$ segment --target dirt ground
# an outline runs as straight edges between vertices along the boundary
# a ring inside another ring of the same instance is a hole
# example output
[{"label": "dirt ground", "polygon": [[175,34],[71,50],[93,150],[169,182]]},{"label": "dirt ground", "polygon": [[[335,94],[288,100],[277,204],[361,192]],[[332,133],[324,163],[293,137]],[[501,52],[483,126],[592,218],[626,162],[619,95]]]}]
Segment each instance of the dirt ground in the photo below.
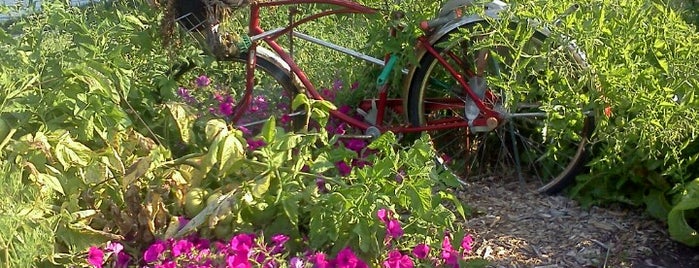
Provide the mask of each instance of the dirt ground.
[{"label": "dirt ground", "polygon": [[488,260],[496,267],[537,267],[541,268],[568,267],[666,267],[670,268],[699,267],[699,249],[686,247],[670,239],[665,224],[645,215],[642,209],[614,207],[606,208],[594,207],[587,209],[581,208],[578,203],[564,196],[549,196],[533,194],[515,185],[508,186],[497,182],[480,181],[468,183],[458,194],[463,201],[474,209],[475,213],[465,224],[465,228],[474,236],[474,255]]}]

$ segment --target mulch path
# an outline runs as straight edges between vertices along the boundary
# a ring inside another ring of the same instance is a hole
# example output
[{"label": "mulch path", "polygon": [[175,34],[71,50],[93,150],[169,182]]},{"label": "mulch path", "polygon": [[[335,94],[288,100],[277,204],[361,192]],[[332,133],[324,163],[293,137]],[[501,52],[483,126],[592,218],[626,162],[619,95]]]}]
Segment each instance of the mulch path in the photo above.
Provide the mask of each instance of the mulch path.
[{"label": "mulch path", "polygon": [[517,185],[505,185],[497,181],[469,182],[457,193],[462,200],[474,210],[474,214],[464,224],[465,229],[474,236],[474,256],[483,258],[489,261],[496,267],[538,267],[542,268],[571,267],[699,267],[699,249],[686,247],[671,240],[665,224],[652,218],[637,208],[611,207],[599,207],[583,208],[575,201],[563,196],[549,196],[533,194]]}]

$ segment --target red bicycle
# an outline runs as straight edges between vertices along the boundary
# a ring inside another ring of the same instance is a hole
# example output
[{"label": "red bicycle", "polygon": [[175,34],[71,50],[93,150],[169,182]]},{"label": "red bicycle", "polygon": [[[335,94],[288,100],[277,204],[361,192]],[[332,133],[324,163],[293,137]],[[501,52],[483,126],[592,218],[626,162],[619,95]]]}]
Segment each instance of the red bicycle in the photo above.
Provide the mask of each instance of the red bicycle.
[{"label": "red bicycle", "polygon": [[[504,16],[508,6],[499,0],[484,4],[469,0],[449,0],[444,3],[436,18],[419,24],[425,34],[416,38],[415,53],[418,62],[406,70],[394,70],[403,73],[404,89],[400,98],[389,98],[389,81],[399,58],[396,54],[375,58],[295,30],[298,26],[330,15],[347,14],[375,14],[380,10],[347,0],[177,0],[172,3],[179,25],[198,39],[205,51],[218,60],[209,64],[217,65],[221,71],[217,79],[224,80],[227,86],[240,91],[231,119],[237,124],[249,126],[265,121],[268,114],[263,114],[264,118],[256,118],[256,106],[265,104],[278,113],[277,118],[301,117],[303,112],[292,111],[289,104],[294,95],[301,93],[314,100],[323,100],[322,95],[293,57],[293,40],[305,40],[384,67],[377,80],[376,95],[362,101],[358,109],[364,116],[358,119],[337,110],[330,111],[332,116],[364,132],[367,137],[375,137],[384,132],[409,133],[426,132],[431,135],[439,163],[465,181],[480,178],[519,183],[537,192],[555,193],[569,184],[584,164],[586,148],[594,127],[594,114],[590,108],[592,81],[582,52],[566,38],[549,38],[550,31],[529,21],[517,21]],[[303,5],[304,4],[324,4],[332,7],[288,22],[280,27],[268,30],[262,28],[261,11],[274,7]],[[247,33],[239,37],[225,29],[226,18],[234,10],[248,10]],[[388,113],[403,115],[405,120],[398,124],[387,122]],[[289,36],[289,46],[286,50],[280,44],[284,36]],[[257,96],[264,96],[265,102],[256,102]]]}]

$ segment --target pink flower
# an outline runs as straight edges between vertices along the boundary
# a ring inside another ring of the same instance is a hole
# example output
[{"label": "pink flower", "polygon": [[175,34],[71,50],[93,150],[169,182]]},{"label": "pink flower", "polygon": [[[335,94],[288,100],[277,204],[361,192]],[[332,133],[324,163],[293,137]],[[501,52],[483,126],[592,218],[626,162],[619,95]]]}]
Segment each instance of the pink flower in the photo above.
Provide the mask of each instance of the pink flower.
[{"label": "pink flower", "polygon": [[253,244],[253,240],[254,236],[251,234],[239,234],[231,238],[229,245],[230,249],[236,254],[240,253],[246,256],[246,261],[248,256],[251,251]]},{"label": "pink flower", "polygon": [[289,114],[284,114],[280,119],[280,121],[282,124],[286,124],[290,122],[292,121],[290,120],[292,120],[290,115]]},{"label": "pink flower", "polygon": [[159,259],[160,254],[165,251],[166,246],[164,241],[160,240],[159,240],[154,243],[150,245],[146,251],[144,253],[143,259],[146,263],[153,262]]},{"label": "pink flower", "polygon": [[343,105],[339,107],[338,106],[338,111],[344,114],[349,114],[352,110],[352,108],[348,105]]},{"label": "pink flower", "polygon": [[327,256],[323,253],[314,253],[309,259],[310,262],[314,264],[313,267],[316,268],[329,268],[331,267],[330,262],[330,260],[326,260]]},{"label": "pink flower", "polygon": [[176,268],[177,266],[177,265],[175,261],[170,260],[165,262],[161,264],[160,264],[153,266],[156,268]]},{"label": "pink flower", "polygon": [[391,219],[387,224],[387,235],[393,238],[398,238],[404,234],[404,231],[403,231],[399,221],[395,219]]},{"label": "pink flower", "polygon": [[207,76],[203,75],[202,75],[198,77],[197,77],[195,81],[195,82],[198,87],[203,87],[208,86],[211,82],[211,81]]},{"label": "pink flower", "polygon": [[294,257],[290,259],[290,266],[288,267],[295,268],[302,268],[304,267],[304,263],[302,259],[298,257]]},{"label": "pink flower", "polygon": [[104,253],[100,248],[93,246],[89,248],[88,253],[87,262],[93,266],[94,267],[100,268],[103,266],[104,260]]},{"label": "pink flower", "polygon": [[362,149],[364,149],[367,145],[365,141],[364,140],[356,139],[350,139],[345,141],[344,140],[344,144],[347,149],[360,153]]},{"label": "pink flower", "polygon": [[368,267],[367,264],[358,258],[356,256],[351,249],[347,247],[340,251],[337,256],[335,261],[337,265],[334,267],[341,268],[361,268]]},{"label": "pink flower", "polygon": [[413,262],[408,255],[404,255],[399,252],[400,251],[394,250],[390,252],[389,253],[388,257],[383,263],[383,267],[388,268],[413,268],[414,266]]},{"label": "pink flower", "polygon": [[176,241],[172,247],[172,253],[174,257],[177,257],[183,254],[189,253],[194,246],[193,243],[186,239],[182,239],[177,241]]},{"label": "pink flower", "polygon": [[271,254],[277,254],[282,252],[284,248],[285,243],[290,239],[289,236],[283,235],[284,234],[279,234],[272,237],[273,247]]},{"label": "pink flower", "polygon": [[336,163],[336,166],[338,170],[339,175],[342,176],[346,176],[350,174],[352,169],[348,164],[343,161],[340,161]]},{"label": "pink flower", "polygon": [[428,245],[424,244],[419,244],[413,248],[412,252],[415,257],[419,259],[423,259],[427,257],[429,253],[430,249]]},{"label": "pink flower", "polygon": [[108,251],[115,253],[118,253],[122,251],[123,249],[124,248],[122,244],[118,242],[114,242],[108,241],[105,248]]},{"label": "pink flower", "polygon": [[264,147],[266,144],[264,140],[258,139],[247,139],[248,149],[252,151],[253,151],[261,147]]},{"label": "pink flower", "polygon": [[443,260],[445,265],[451,267],[458,267],[458,260],[457,253],[453,248],[451,244],[451,241],[448,235],[444,238],[442,245],[441,259]]},{"label": "pink flower", "polygon": [[252,132],[247,128],[243,126],[239,126],[238,129],[242,132],[243,132],[244,135],[252,135]]},{"label": "pink flower", "polygon": [[471,253],[472,251],[473,238],[472,237],[470,234],[466,234],[468,235],[465,235],[462,241],[461,246],[463,253],[464,256]]},{"label": "pink flower", "polygon": [[252,266],[248,258],[247,254],[243,254],[238,253],[227,256],[226,261],[228,267],[231,268],[248,268],[252,267]]},{"label": "pink flower", "polygon": [[233,101],[231,97],[229,95],[224,101],[219,104],[219,108],[218,110],[219,114],[226,116],[229,116],[233,114]]},{"label": "pink flower", "polygon": [[117,253],[115,267],[120,268],[124,268],[128,267],[131,257],[126,253],[122,251],[122,252]]},{"label": "pink flower", "polygon": [[390,211],[387,210],[382,208],[377,211],[377,215],[378,219],[384,223],[387,223],[390,216]]}]

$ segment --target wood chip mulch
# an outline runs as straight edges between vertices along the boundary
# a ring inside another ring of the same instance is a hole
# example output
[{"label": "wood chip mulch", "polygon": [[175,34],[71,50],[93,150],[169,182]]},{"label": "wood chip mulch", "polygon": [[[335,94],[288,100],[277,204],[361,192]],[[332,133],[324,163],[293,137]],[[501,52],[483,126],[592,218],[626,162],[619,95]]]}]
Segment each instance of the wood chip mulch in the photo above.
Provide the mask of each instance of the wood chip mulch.
[{"label": "wood chip mulch", "polygon": [[573,267],[699,267],[699,249],[689,248],[670,240],[665,224],[650,217],[639,208],[599,207],[583,208],[575,201],[563,196],[548,196],[535,194],[517,185],[506,186],[497,181],[468,182],[458,194],[462,201],[473,209],[474,213],[464,224],[465,229],[473,235],[475,241],[473,255],[490,261],[493,267],[536,267],[540,268]]}]

